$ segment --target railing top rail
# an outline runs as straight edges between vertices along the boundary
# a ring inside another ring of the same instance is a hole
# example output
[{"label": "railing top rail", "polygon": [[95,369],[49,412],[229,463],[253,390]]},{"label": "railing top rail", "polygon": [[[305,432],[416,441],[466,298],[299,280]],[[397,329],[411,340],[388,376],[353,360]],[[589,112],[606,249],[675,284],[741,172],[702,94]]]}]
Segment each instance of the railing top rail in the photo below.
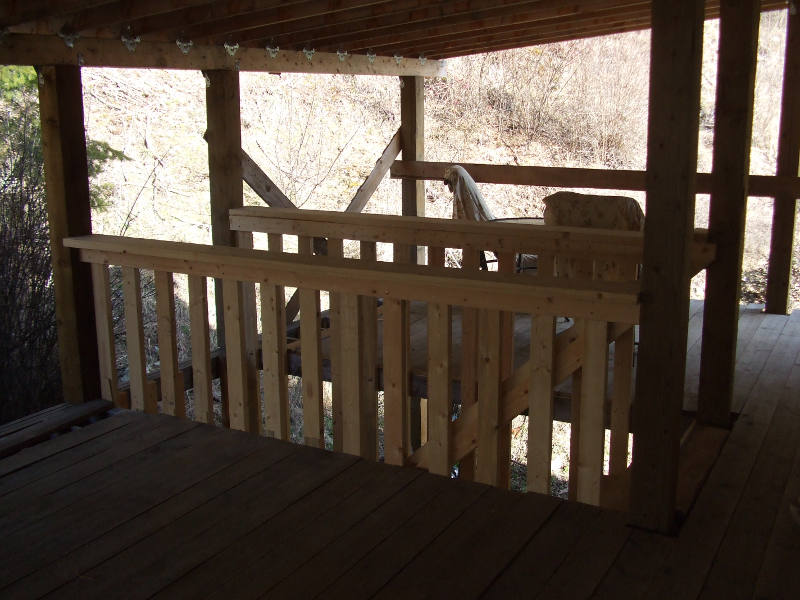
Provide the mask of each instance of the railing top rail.
[{"label": "railing top rail", "polygon": [[[371,214],[357,214],[309,210],[295,211],[261,207],[244,207],[230,210],[231,229],[241,231],[344,238],[365,241],[458,248],[471,248],[520,253],[544,253],[554,255],[589,258],[622,258],[641,262],[644,234],[637,232],[589,228],[561,227],[505,222],[480,223],[448,219]],[[707,264],[714,258],[715,246],[707,241],[707,231],[696,230],[692,246],[692,263]]]},{"label": "railing top rail", "polygon": [[267,282],[289,286],[398,299],[441,302],[453,305],[559,316],[571,316],[606,321],[634,323],[639,319],[638,283],[549,279],[543,282],[534,277],[508,275],[494,272],[464,270],[338,258],[289,254],[248,249],[101,235],[66,238],[63,245],[81,250],[81,261],[93,263],[101,263],[245,281]]}]

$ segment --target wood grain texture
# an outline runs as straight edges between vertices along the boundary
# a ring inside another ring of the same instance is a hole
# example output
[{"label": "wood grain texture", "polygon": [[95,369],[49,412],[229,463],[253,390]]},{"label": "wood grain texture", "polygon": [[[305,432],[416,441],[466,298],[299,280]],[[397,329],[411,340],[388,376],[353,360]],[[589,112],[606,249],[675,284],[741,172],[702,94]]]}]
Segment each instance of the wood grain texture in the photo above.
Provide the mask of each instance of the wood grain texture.
[{"label": "wood grain texture", "polygon": [[685,368],[689,288],[689,242],[693,225],[702,49],[703,1],[674,3],[664,0],[655,0],[653,4],[650,101],[648,131],[647,192],[639,356],[636,396],[639,400],[634,416],[634,459],[632,477],[632,519],[637,525],[667,532],[673,529],[681,409]]},{"label": "wood grain texture", "polygon": [[214,423],[213,396],[212,387],[208,314],[207,287],[206,278],[193,275],[188,276],[190,326],[194,413],[195,420],[206,423]]},{"label": "wood grain texture", "polygon": [[709,210],[709,237],[717,246],[717,259],[707,268],[697,417],[699,422],[720,427],[730,427],[730,412],[733,395],[739,305],[741,293],[741,276],[748,191],[747,180],[750,168],[750,156],[760,5],[758,0],[721,3],[720,32],[712,173],[714,177]]},{"label": "wood grain texture", "polygon": [[42,67],[39,73],[39,100],[41,121],[42,151],[47,192],[48,223],[55,295],[55,318],[58,335],[59,360],[64,398],[72,404],[101,397],[101,387],[90,267],[81,264],[75,252],[64,247],[61,242],[68,236],[91,234],[92,229],[81,77],[80,68],[75,66]]},{"label": "wood grain texture", "polygon": [[[302,364],[302,375],[301,384],[303,403],[303,434],[306,445],[324,447],[324,417],[322,395],[322,368],[320,334],[320,292],[316,289],[301,287],[299,291],[300,296],[300,325]],[[313,251],[311,238],[299,236],[298,247],[300,254],[311,255]]]},{"label": "wood grain texture", "polygon": [[[262,379],[265,413],[261,434],[284,440],[289,439],[289,420],[288,387],[286,352],[286,341],[285,294],[284,287],[264,280],[260,286],[261,296],[262,344]],[[282,251],[282,236],[278,234],[271,234],[268,239],[270,251]]]},{"label": "wood grain texture", "polygon": [[181,417],[185,416],[185,401],[183,379],[178,368],[177,332],[176,327],[174,291],[174,281],[171,273],[156,271],[155,278],[158,331],[159,355],[161,383],[161,396],[162,400],[161,409],[165,414]]},{"label": "wood grain texture", "polygon": [[555,329],[555,317],[540,316],[531,318],[531,357],[528,414],[527,491],[545,494],[550,494],[551,482],[554,373],[553,374]]},{"label": "wood grain texture", "polygon": [[[107,265],[97,264],[92,264],[91,267],[98,351],[100,381],[101,385],[101,397],[117,404],[120,398],[118,386],[118,378],[116,366],[115,338],[113,328],[113,320],[109,271]],[[119,406],[124,409],[130,406]]]},{"label": "wood grain texture", "polygon": [[[800,85],[800,16],[790,13],[787,17],[787,28],[779,132],[776,175],[786,177],[797,177],[800,154],[800,114],[795,97],[796,91]],[[795,219],[798,194],[775,193],[766,298],[766,311],[775,314],[785,314],[788,306],[790,273],[792,259]]]}]

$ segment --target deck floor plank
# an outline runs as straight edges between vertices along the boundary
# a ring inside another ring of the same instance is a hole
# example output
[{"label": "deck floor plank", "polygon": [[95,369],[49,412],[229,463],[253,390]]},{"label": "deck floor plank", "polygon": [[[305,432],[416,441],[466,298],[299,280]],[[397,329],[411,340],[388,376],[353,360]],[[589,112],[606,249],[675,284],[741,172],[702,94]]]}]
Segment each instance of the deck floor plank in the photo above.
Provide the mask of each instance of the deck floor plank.
[{"label": "deck floor plank", "polygon": [[70,598],[283,597],[365,598],[372,597],[650,597],[673,598],[799,597],[800,581],[792,575],[800,558],[799,529],[790,518],[789,507],[800,491],[800,311],[789,317],[764,315],[745,307],[741,313],[736,389],[742,410],[678,536],[670,538],[627,527],[623,514],[534,494],[522,495],[339,454],[160,416],[124,412],[0,460],[0,597],[37,598],[46,595]]},{"label": "deck floor plank", "polygon": [[446,478],[428,474],[424,474],[414,479],[410,484],[366,516],[343,535],[326,546],[297,569],[284,578],[279,584],[267,592],[267,596],[278,598],[313,598],[320,594],[344,572],[350,568],[392,534],[402,529],[405,523],[453,483]]},{"label": "deck floor plank", "polygon": [[[800,382],[797,377],[797,369],[793,369],[786,386],[776,392],[778,403],[756,461],[716,557],[700,598],[707,599],[724,597],[731,599],[751,597],[754,589],[764,555],[782,502],[797,450],[797,441],[800,437]],[[800,344],[800,318],[790,320],[783,332],[784,347],[797,348]]]},{"label": "deck floor plank", "polygon": [[68,405],[62,405],[61,409],[48,411],[38,419],[26,419],[14,426],[13,424],[4,428],[4,432],[0,433],[0,458],[14,454],[22,449],[47,439],[54,433],[68,430],[71,426],[83,423],[91,418],[105,413],[112,408],[112,403],[102,400],[93,400],[82,404]]},{"label": "deck floor plank", "polygon": [[328,598],[355,599],[369,599],[388,582],[391,578],[408,564],[457,519],[483,494],[490,489],[486,486],[468,482],[454,482],[422,508],[398,530],[374,548],[340,576],[321,596]]},{"label": "deck floor plank", "polygon": [[[800,525],[794,521],[790,513],[790,504],[800,501],[800,447],[794,437],[794,455],[792,469],[787,480],[783,496],[776,512],[774,524],[764,555],[762,565],[755,585],[754,598],[781,598],[794,599],[800,597],[800,578],[786,575],[796,572],[800,559]],[[795,362],[790,380],[790,387],[795,399],[795,409],[793,417],[796,423],[800,417],[800,409],[797,404],[800,393],[800,362]]]},{"label": "deck floor plank", "polygon": [[588,598],[605,575],[631,534],[631,530],[627,525],[628,515],[612,511],[601,511],[597,518],[591,521],[584,532],[558,569],[548,581],[539,598]]},{"label": "deck floor plank", "polygon": [[[106,532],[111,531],[140,513],[160,504],[257,448],[257,439],[243,439],[236,443],[231,443],[231,438],[222,431],[209,426],[193,428],[102,472],[110,475],[100,493],[85,497],[52,513],[49,518],[37,520],[5,536],[8,546],[17,549],[8,555],[0,549],[0,585],[6,585],[89,543]],[[153,472],[158,472],[159,478],[153,478]]]},{"label": "deck floor plank", "polygon": [[553,514],[560,502],[552,497],[535,494],[516,495],[494,488],[487,491],[426,548],[376,594],[376,598],[399,598],[444,597],[468,598],[477,597],[487,589],[508,564]]},{"label": "deck floor plank", "polygon": [[372,463],[375,469],[371,469],[367,477],[362,477],[362,486],[344,502],[332,496],[328,496],[328,509],[311,519],[293,518],[289,521],[283,520],[282,528],[294,524],[295,537],[292,542],[279,546],[267,535],[252,536],[247,545],[254,559],[247,570],[242,573],[244,577],[237,577],[228,581],[225,587],[208,594],[208,598],[257,598],[272,595],[271,590],[292,574],[297,569],[355,527],[421,476],[423,472]]},{"label": "deck floor plank", "polygon": [[[98,448],[87,442],[104,436],[117,429],[129,426],[137,421],[134,413],[126,411],[70,433],[24,449],[0,462],[0,497],[37,478],[41,478],[101,451],[102,445]],[[36,469],[30,467],[36,463]]]},{"label": "deck floor plank", "polygon": [[558,507],[557,511],[536,536],[532,538],[522,551],[509,565],[486,592],[483,598],[499,600],[512,597],[524,589],[526,597],[535,598],[541,593],[545,586],[564,561],[590,525],[600,514],[599,508],[577,503],[565,503]]},{"label": "deck floor plank", "polygon": [[[178,420],[157,419],[143,416],[139,422],[123,429],[118,439],[103,451],[50,474],[11,492],[0,498],[0,528],[7,534],[22,528],[82,499],[96,494],[112,481],[126,478],[124,467],[135,462],[138,454],[186,432],[195,427],[194,423]],[[88,443],[106,443],[101,438]],[[44,469],[50,465],[42,464],[37,468]],[[112,465],[119,468],[109,469]]]},{"label": "deck floor plank", "polygon": [[229,586],[235,586],[239,582],[229,580],[256,568],[257,562],[272,550],[291,544],[296,537],[299,525],[323,515],[335,515],[340,506],[358,493],[377,473],[374,463],[359,460],[278,514],[253,529],[234,544],[228,546],[205,562],[198,565],[183,577],[161,590],[156,597],[170,598],[179,597],[196,597],[209,594],[216,590],[224,590]]},{"label": "deck floor plank", "polygon": [[[227,492],[245,480],[256,475],[295,450],[292,446],[270,443],[269,439],[257,444],[258,448],[255,452],[248,453],[251,444],[234,444],[229,441],[221,451],[220,464],[229,463],[209,476],[165,501],[155,505],[140,513],[133,511],[131,518],[108,532],[75,549],[67,555],[20,580],[5,590],[11,596],[21,598],[32,598],[39,597],[77,578],[86,572],[170,524],[200,506]],[[213,456],[208,456],[209,467],[212,471],[217,462]],[[239,441],[243,441],[242,436],[255,441],[257,439],[240,433]]]},{"label": "deck floor plank", "polygon": [[[59,598],[110,598],[123,589],[128,598],[149,598],[259,525],[279,513],[305,495],[352,464],[354,458],[320,451],[310,453],[296,449],[267,468],[186,514],[149,536],[132,545],[58,590]],[[132,580],[137,582],[135,587],[128,585]]]},{"label": "deck floor plank", "polygon": [[687,521],[676,538],[657,536],[641,531],[634,531],[614,564],[596,592],[594,597],[613,598],[623,594],[630,597],[694,598],[699,594],[752,470],[777,406],[777,400],[788,380],[798,349],[792,334],[784,329],[788,318],[771,319],[765,314],[764,320],[772,331],[781,331],[772,341],[769,357],[751,389],[750,398],[738,420]]}]

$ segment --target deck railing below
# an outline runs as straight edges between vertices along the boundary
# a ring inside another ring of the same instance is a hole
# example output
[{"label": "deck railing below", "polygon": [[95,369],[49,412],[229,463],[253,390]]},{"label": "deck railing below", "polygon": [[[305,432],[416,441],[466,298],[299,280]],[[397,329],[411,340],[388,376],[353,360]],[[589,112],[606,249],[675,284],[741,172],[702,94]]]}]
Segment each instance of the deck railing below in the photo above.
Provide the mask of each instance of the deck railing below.
[{"label": "deck railing below", "polygon": [[[379,241],[370,229],[350,225],[317,231],[285,223],[283,229],[269,225],[269,251],[101,236],[66,239],[66,246],[80,249],[81,259],[92,264],[104,396],[118,399],[107,265],[122,267],[131,407],[156,412],[158,391],[146,377],[141,316],[140,269],[155,271],[162,412],[182,415],[184,383],[178,369],[172,274],[188,274],[195,419],[213,420],[206,278],[218,278],[224,281],[226,346],[225,367],[227,416],[230,427],[286,439],[290,436],[284,286],[300,289],[300,351],[302,366],[303,438],[308,445],[324,446],[323,343],[329,355],[333,394],[334,449],[374,459],[378,457],[378,390],[383,388],[384,459],[392,464],[414,464],[446,476],[459,464],[459,475],[487,483],[505,485],[512,419],[527,410],[530,418],[528,452],[528,490],[549,493],[554,387],[573,376],[571,468],[571,489],[576,500],[601,504],[605,431],[610,411],[611,443],[610,482],[624,479],[627,463],[634,324],[638,319],[637,281],[570,280],[542,274],[543,256],[580,255],[586,262],[599,247],[634,258],[636,243],[623,233],[615,244],[604,231],[585,241],[579,233],[541,228],[534,244],[512,226],[481,228],[482,236],[440,231],[431,244],[432,228],[422,228],[416,237],[390,228]],[[416,412],[410,397],[408,302],[427,302],[427,414]],[[515,312],[531,315],[530,360],[514,369],[508,331]],[[396,257],[408,256],[408,245],[428,244],[429,266],[377,261],[375,241],[393,242]],[[461,406],[453,406],[452,313],[462,312]],[[538,250],[540,257],[539,276],[513,272],[513,254]],[[501,272],[478,271],[477,252],[485,248],[498,251]],[[466,268],[444,268],[444,248],[461,248]],[[360,239],[360,259],[342,258],[343,239]],[[613,394],[607,399],[609,343],[616,343]],[[321,329],[320,290],[330,293],[329,328]],[[313,256],[311,248],[313,236],[327,236],[329,256]],[[283,253],[283,234],[298,234],[299,254]],[[576,320],[571,328],[556,334],[555,319],[566,316]],[[383,339],[380,386],[377,359],[379,326]],[[254,322],[256,298],[260,305],[260,327]],[[367,219],[375,216],[345,215]]]}]

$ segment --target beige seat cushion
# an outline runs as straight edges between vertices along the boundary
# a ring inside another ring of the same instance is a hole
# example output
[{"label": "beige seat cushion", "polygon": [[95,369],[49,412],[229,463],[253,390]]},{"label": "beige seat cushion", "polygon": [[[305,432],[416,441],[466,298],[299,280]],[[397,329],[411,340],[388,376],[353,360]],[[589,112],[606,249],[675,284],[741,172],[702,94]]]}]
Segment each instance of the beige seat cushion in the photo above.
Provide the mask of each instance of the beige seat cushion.
[{"label": "beige seat cushion", "polygon": [[542,199],[545,204],[544,219],[546,225],[582,227],[636,231],[641,230],[644,224],[644,215],[637,201],[631,197],[583,194],[572,192],[561,191]]},{"label": "beige seat cushion", "polygon": [[[644,216],[640,206],[632,197],[583,194],[561,191],[544,198],[545,207],[544,218],[545,225],[558,226],[581,227],[635,231],[643,230]],[[587,279],[627,280],[636,279],[638,269],[636,265],[621,263],[615,260],[582,260],[564,257],[556,257],[555,266],[555,274],[559,277]]]}]

